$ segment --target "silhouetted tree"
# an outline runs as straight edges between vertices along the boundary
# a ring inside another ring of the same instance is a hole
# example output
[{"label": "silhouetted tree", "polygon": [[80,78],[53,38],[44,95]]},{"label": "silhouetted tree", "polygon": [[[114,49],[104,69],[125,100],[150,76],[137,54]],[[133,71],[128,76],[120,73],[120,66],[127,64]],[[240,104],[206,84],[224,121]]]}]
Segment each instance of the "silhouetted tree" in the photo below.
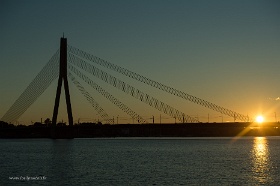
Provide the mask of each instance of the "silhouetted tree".
[{"label": "silhouetted tree", "polygon": [[2,128],[7,127],[8,127],[8,123],[3,121],[0,121],[0,125]]},{"label": "silhouetted tree", "polygon": [[39,122],[35,122],[33,125],[33,126],[40,127],[42,126],[42,123]]},{"label": "silhouetted tree", "polygon": [[63,127],[66,126],[66,123],[62,122],[61,122],[57,123],[58,128],[59,127]]},{"label": "silhouetted tree", "polygon": [[47,118],[44,122],[48,127],[51,123],[51,122],[50,118]]}]

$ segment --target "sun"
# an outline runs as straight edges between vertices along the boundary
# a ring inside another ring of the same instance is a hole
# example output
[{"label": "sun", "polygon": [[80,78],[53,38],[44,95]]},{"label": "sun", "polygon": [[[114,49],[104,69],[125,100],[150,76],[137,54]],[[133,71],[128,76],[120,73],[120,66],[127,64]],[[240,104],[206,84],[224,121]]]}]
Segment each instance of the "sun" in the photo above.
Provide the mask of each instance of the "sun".
[{"label": "sun", "polygon": [[256,117],[256,122],[261,124],[262,123],[264,122],[264,117],[261,115],[260,115]]}]

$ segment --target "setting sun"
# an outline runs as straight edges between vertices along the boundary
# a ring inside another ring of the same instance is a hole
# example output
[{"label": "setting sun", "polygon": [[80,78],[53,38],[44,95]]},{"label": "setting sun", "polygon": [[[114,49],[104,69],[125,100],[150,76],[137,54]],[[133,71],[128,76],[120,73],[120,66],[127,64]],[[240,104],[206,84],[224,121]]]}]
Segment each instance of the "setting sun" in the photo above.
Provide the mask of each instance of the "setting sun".
[{"label": "setting sun", "polygon": [[256,122],[259,123],[263,123],[264,121],[264,117],[260,115],[256,117]]}]

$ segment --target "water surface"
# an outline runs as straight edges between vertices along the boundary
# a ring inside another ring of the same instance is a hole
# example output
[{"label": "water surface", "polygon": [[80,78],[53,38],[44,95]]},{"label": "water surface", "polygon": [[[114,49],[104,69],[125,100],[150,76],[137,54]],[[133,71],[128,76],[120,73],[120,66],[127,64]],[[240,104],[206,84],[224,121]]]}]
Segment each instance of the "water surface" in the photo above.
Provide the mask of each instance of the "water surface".
[{"label": "water surface", "polygon": [[238,139],[228,138],[123,138],[56,140],[46,139],[0,139],[1,154],[0,159],[0,181],[1,185],[229,185],[274,185],[280,182],[280,168],[279,170],[280,161],[279,157],[280,151],[279,143],[280,137],[243,137]]}]

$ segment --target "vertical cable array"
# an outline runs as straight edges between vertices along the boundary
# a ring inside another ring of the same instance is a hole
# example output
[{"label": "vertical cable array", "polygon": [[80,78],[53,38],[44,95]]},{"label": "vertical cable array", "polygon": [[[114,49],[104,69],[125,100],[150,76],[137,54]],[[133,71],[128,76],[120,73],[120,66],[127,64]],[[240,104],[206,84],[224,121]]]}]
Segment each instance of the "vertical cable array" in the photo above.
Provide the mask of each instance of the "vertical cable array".
[{"label": "vertical cable array", "polygon": [[13,122],[17,120],[37,99],[49,86],[52,82],[52,81],[58,77],[59,65],[58,66],[59,56],[59,49],[51,58],[49,61],[37,75],[24,91],[9,109],[1,119],[2,121],[9,122]]},{"label": "vertical cable array", "polygon": [[73,54],[85,59],[114,71],[141,82],[171,94],[197,104],[213,110],[223,114],[234,118],[234,120],[238,119],[242,121],[248,121],[251,119],[247,116],[243,115],[236,112],[217,105],[213,103],[204,100],[191,95],[173,88],[165,85],[156,81],[150,79],[134,72],[111,63],[104,60],[88,53],[69,45],[68,46],[68,51]]},{"label": "vertical cable array", "polygon": [[85,89],[76,79],[70,72],[68,72],[68,76],[80,91],[92,106],[103,119],[108,123],[112,123],[112,122],[111,118],[110,120],[108,115],[103,109],[92,97]]},{"label": "vertical cable array", "polygon": [[[109,84],[118,89],[137,99],[162,112],[174,118],[178,118],[178,120],[184,123],[185,122],[200,122],[196,119],[191,117],[163,102],[145,93],[126,83],[107,73],[101,70],[94,66],[89,64],[83,60],[77,57],[72,54],[69,54],[70,63],[71,63],[80,68]],[[71,65],[69,65],[69,68],[73,71],[77,70]]]},{"label": "vertical cable array", "polygon": [[132,117],[132,118],[137,120],[139,124],[140,123],[146,123],[146,122],[143,118],[128,107],[112,95],[106,91],[98,85],[95,83],[93,81],[78,70],[74,68],[70,68],[70,70],[87,83],[98,92],[110,101],[117,106],[126,113]]}]

